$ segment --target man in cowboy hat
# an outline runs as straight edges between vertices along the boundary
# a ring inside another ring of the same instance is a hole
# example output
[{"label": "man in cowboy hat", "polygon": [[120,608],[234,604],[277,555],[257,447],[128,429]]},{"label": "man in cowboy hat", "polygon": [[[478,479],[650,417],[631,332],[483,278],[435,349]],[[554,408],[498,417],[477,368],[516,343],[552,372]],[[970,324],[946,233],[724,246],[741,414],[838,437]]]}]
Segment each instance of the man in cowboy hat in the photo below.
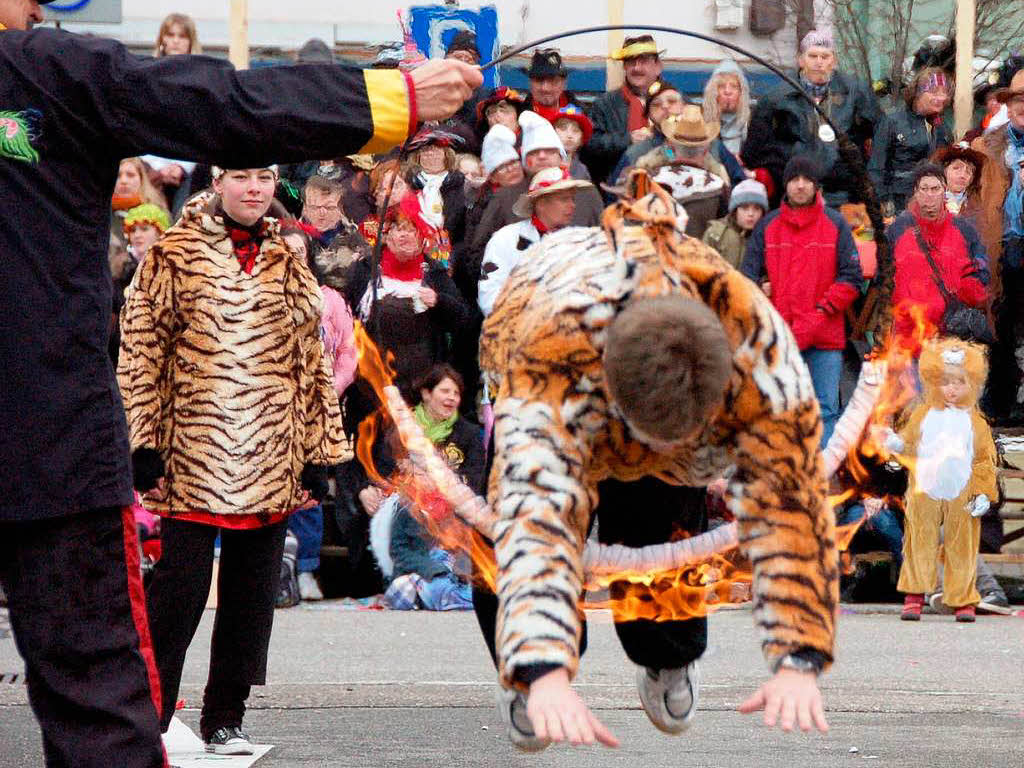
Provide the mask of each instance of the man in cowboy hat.
[{"label": "man in cowboy hat", "polygon": [[1020,69],[1012,78],[1008,87],[996,92],[997,101],[1006,105],[1008,122],[976,139],[970,146],[986,155],[986,162],[981,174],[981,214],[978,220],[979,232],[991,264],[1000,263],[998,284],[993,287],[997,342],[990,352],[991,367],[988,416],[1015,424],[1024,421],[1024,408],[1021,403],[1022,372],[1017,362],[1017,351],[1024,343],[1024,331],[1019,327],[1024,319],[1024,186],[1024,69]]},{"label": "man in cowboy hat", "polygon": [[611,59],[623,62],[625,81],[622,87],[608,92],[595,100],[590,109],[590,117],[594,125],[594,135],[585,152],[585,158],[591,169],[591,176],[598,181],[605,180],[624,152],[631,146],[651,138],[652,134],[644,110],[650,86],[660,79],[663,68],[660,56],[664,51],[660,51],[651,35],[646,34],[626,38],[622,47],[611,54]]},{"label": "man in cowboy hat", "polygon": [[661,122],[660,130],[666,141],[637,160],[636,167],[647,170],[656,181],[667,187],[675,199],[682,204],[689,218],[685,234],[701,239],[709,222],[727,214],[730,192],[729,174],[711,152],[712,143],[719,135],[720,125],[717,121],[709,123],[704,120],[701,108],[695,105],[685,105],[679,115],[670,115]]},{"label": "man in cowboy hat", "polygon": [[560,109],[572,104],[582,108],[583,106],[572,93],[566,90],[568,71],[558,50],[551,48],[536,50],[532,57],[530,67],[524,71],[529,79],[530,93],[522,109],[533,111],[553,123]]},{"label": "man in cowboy hat", "polygon": [[[822,189],[827,204],[836,208],[845,202],[863,202],[865,191],[857,187],[858,178],[840,157],[836,133],[817,113],[802,94],[785,82],[760,100],[752,114],[746,140],[741,149],[741,159],[748,169],[764,169],[770,174],[774,189],[782,192],[784,168],[789,159],[796,155],[813,155],[822,170]],[[823,109],[838,129],[849,135],[855,145],[862,148],[873,135],[882,115],[874,95],[866,84],[856,78],[836,70],[837,56],[832,33],[825,30],[812,30],[801,41],[798,59],[798,79],[803,91]]]},{"label": "man in cowboy hat", "polygon": [[546,235],[570,225],[576,208],[576,192],[582,188],[593,188],[589,182],[572,179],[562,167],[551,167],[540,171],[531,178],[528,191],[522,193],[512,209],[522,220],[508,225],[497,231],[488,243],[484,255],[478,287],[478,304],[485,318],[489,315],[500,292],[512,270],[520,261],[524,252]]}]

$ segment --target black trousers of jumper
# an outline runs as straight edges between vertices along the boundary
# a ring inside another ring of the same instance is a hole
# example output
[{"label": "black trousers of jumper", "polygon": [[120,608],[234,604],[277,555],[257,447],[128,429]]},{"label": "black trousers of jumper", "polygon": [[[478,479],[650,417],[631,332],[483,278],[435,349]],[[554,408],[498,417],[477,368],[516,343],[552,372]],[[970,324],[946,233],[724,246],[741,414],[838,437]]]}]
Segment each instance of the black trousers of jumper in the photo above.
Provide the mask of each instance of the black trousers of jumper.
[{"label": "black trousers of jumper", "polygon": [[[594,513],[598,523],[598,540],[605,544],[623,544],[634,547],[667,542],[678,529],[694,535],[707,530],[706,489],[670,485],[651,476],[630,482],[608,479],[598,485],[599,501]],[[644,619],[615,623],[616,633],[629,659],[635,664],[656,669],[679,668],[700,657],[707,648],[707,618],[695,618],[690,620],[657,622]],[[497,663],[495,642],[498,606],[498,598],[488,590],[475,587],[473,594],[474,610],[492,658]],[[612,599],[622,597],[626,584],[616,581],[609,588]],[[581,657],[586,648],[587,629],[584,623],[580,649]]]},{"label": "black trousers of jumper", "polygon": [[154,651],[161,682],[163,711],[160,727],[165,733],[174,714],[186,653],[202,617],[210,589],[216,536],[221,535],[217,606],[214,621],[208,677],[204,694],[200,726],[201,735],[205,741],[221,726],[241,726],[251,686],[264,684],[286,529],[286,522],[249,530],[233,530],[164,517],[161,527],[162,554],[154,569],[147,596]]},{"label": "black trousers of jumper", "polygon": [[159,727],[159,684],[150,648],[135,522],[130,510],[103,508],[72,515],[28,522],[0,522],[0,582],[7,597],[10,620],[16,645],[25,663],[29,701],[41,727],[46,765],[52,768],[109,768],[158,768],[166,765]]}]

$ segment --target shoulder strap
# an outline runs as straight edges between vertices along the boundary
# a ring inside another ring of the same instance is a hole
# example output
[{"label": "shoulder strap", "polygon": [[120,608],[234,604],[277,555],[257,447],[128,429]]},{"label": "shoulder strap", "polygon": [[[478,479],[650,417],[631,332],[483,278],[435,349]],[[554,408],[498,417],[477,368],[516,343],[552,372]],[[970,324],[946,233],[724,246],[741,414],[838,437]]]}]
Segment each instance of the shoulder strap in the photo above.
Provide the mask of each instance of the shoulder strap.
[{"label": "shoulder strap", "polygon": [[947,304],[953,297],[945,285],[940,272],[932,256],[932,250],[926,241],[916,221],[913,225],[914,234],[918,245],[924,254],[933,272],[933,277]]}]

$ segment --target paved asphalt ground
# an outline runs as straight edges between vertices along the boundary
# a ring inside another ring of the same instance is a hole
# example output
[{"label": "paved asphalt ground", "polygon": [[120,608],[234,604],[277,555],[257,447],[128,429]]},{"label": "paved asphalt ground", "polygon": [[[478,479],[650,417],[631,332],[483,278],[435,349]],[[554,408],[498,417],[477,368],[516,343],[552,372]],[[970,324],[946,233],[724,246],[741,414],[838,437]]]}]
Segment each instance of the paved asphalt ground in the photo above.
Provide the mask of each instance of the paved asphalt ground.
[{"label": "paved asphalt ground", "polygon": [[[256,768],[303,766],[372,766],[470,768],[518,766],[557,766],[823,768],[839,766],[994,768],[1024,767],[1024,618],[983,616],[975,625],[957,625],[950,616],[926,615],[919,624],[900,623],[892,606],[847,606],[842,610],[836,667],[821,679],[832,730],[826,735],[806,736],[767,730],[757,719],[734,712],[740,701],[766,678],[749,610],[726,610],[713,615],[698,716],[686,736],[671,738],[656,731],[642,714],[633,683],[633,671],[618,646],[608,612],[590,612],[591,642],[578,683],[580,692],[623,743],[619,749],[553,747],[539,755],[520,755],[507,743],[493,707],[493,672],[472,615],[346,611],[333,604],[309,604],[277,613],[267,687],[254,689],[245,726],[256,740],[278,745]],[[0,768],[42,765],[40,739],[21,684],[0,683]],[[182,718],[195,729],[207,661],[212,614],[208,611],[186,663],[182,695],[189,703]],[[0,611],[0,673],[20,673],[21,666]]]}]

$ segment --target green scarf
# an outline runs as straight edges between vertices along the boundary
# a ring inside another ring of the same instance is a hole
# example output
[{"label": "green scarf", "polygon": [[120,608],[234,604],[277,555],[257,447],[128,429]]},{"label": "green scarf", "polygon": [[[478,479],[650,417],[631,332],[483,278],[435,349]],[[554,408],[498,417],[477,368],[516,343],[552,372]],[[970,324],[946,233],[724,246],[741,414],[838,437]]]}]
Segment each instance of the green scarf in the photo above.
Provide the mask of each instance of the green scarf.
[{"label": "green scarf", "polygon": [[423,403],[419,403],[414,410],[414,416],[417,422],[422,428],[426,436],[432,443],[437,444],[445,440],[451,433],[458,418],[457,410],[452,416],[447,419],[439,421],[435,421],[428,413]]}]

